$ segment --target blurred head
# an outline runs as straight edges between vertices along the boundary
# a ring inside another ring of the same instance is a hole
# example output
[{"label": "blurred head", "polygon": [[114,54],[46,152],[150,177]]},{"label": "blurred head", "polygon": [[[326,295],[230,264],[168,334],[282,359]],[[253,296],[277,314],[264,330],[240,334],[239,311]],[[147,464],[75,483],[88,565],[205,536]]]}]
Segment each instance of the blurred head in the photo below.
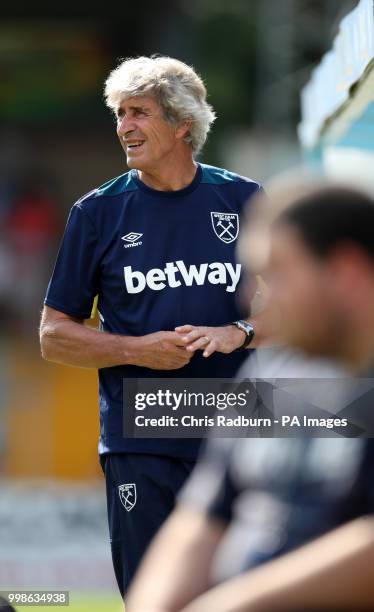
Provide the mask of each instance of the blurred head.
[{"label": "blurred head", "polygon": [[[322,355],[340,358],[349,365],[349,361],[365,359],[364,352],[371,349],[374,360],[374,203],[371,197],[354,189],[337,186],[328,186],[291,193],[268,225],[268,247],[266,271],[270,289],[270,298],[279,309],[283,337],[287,343],[314,355]],[[362,355],[352,353],[361,351]]]},{"label": "blurred head", "polygon": [[126,59],[116,69],[111,72],[105,84],[105,95],[106,103],[113,111],[117,119],[117,133],[127,157],[128,167],[143,170],[155,168],[169,157],[176,155],[179,151],[190,152],[191,156],[196,156],[202,148],[215,117],[214,111],[206,100],[207,93],[203,81],[192,68],[180,61],[169,57],[159,56]]},{"label": "blurred head", "polygon": [[285,209],[274,223],[271,234],[271,247],[269,265],[272,295],[279,307],[286,337],[290,343],[311,353],[345,357],[347,343],[351,342],[361,318],[365,319],[368,307],[374,312],[374,202],[367,196],[354,190],[337,187],[326,187],[305,195]]}]

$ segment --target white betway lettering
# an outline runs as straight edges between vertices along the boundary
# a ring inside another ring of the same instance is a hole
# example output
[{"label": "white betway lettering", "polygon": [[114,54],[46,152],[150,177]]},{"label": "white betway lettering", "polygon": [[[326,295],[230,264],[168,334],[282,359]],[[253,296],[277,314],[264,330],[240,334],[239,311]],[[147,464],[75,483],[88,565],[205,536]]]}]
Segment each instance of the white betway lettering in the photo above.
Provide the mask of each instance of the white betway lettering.
[{"label": "white betway lettering", "polygon": [[193,282],[195,281],[197,285],[203,285],[206,275],[208,264],[206,263],[200,265],[199,270],[196,265],[192,265],[187,269],[183,261],[179,259],[176,264],[187,287],[188,286],[192,286]]},{"label": "white betway lettering", "polygon": [[[236,264],[216,262],[199,264],[199,266],[193,265],[187,267],[181,259],[175,262],[167,262],[164,269],[155,268],[151,269],[145,274],[139,271],[133,270],[131,266],[124,266],[124,276],[127,293],[134,294],[142,292],[146,286],[155,291],[159,291],[165,288],[167,285],[172,288],[180,287],[183,284],[187,286],[198,285],[203,285],[206,281],[211,284],[227,284],[226,292],[234,292],[240,279],[241,269],[241,264]],[[176,278],[179,273],[180,277]]]}]

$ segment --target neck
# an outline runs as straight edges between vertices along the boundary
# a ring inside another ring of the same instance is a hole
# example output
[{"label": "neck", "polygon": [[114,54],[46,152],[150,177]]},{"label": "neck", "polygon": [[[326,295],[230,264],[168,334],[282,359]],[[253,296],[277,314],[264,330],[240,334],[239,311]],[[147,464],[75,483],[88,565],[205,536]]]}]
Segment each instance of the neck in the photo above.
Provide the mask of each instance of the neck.
[{"label": "neck", "polygon": [[196,172],[197,165],[192,158],[191,154],[189,151],[188,154],[182,155],[170,160],[163,160],[162,167],[144,170],[138,170],[139,179],[148,186],[156,190],[169,191],[176,191],[188,186],[194,179]]}]

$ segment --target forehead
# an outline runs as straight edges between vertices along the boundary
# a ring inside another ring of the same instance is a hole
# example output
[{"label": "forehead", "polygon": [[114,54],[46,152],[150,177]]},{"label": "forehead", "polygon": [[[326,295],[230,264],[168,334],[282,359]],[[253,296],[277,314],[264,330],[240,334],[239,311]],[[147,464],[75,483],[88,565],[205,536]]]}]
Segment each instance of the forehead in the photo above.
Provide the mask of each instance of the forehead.
[{"label": "forehead", "polygon": [[121,101],[118,106],[117,111],[122,110],[127,111],[133,109],[137,109],[141,108],[143,109],[147,108],[150,110],[154,110],[160,107],[157,101],[154,96],[148,95],[142,96],[135,96],[127,98]]},{"label": "forehead", "polygon": [[304,243],[300,234],[297,229],[284,224],[276,225],[272,227],[270,245],[270,264],[289,263],[290,261],[299,263],[309,262],[314,259],[312,255]]}]

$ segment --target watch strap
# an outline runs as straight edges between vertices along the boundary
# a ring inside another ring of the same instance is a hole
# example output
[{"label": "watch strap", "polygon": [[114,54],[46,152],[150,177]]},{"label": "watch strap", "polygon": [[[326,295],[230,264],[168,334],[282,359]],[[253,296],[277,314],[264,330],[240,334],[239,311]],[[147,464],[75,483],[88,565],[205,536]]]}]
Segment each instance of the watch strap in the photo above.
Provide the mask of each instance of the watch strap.
[{"label": "watch strap", "polygon": [[233,325],[245,333],[245,338],[243,344],[235,350],[242,350],[247,348],[252,341],[254,337],[255,334],[253,326],[249,323],[243,320],[239,320],[226,324],[227,325]]}]

